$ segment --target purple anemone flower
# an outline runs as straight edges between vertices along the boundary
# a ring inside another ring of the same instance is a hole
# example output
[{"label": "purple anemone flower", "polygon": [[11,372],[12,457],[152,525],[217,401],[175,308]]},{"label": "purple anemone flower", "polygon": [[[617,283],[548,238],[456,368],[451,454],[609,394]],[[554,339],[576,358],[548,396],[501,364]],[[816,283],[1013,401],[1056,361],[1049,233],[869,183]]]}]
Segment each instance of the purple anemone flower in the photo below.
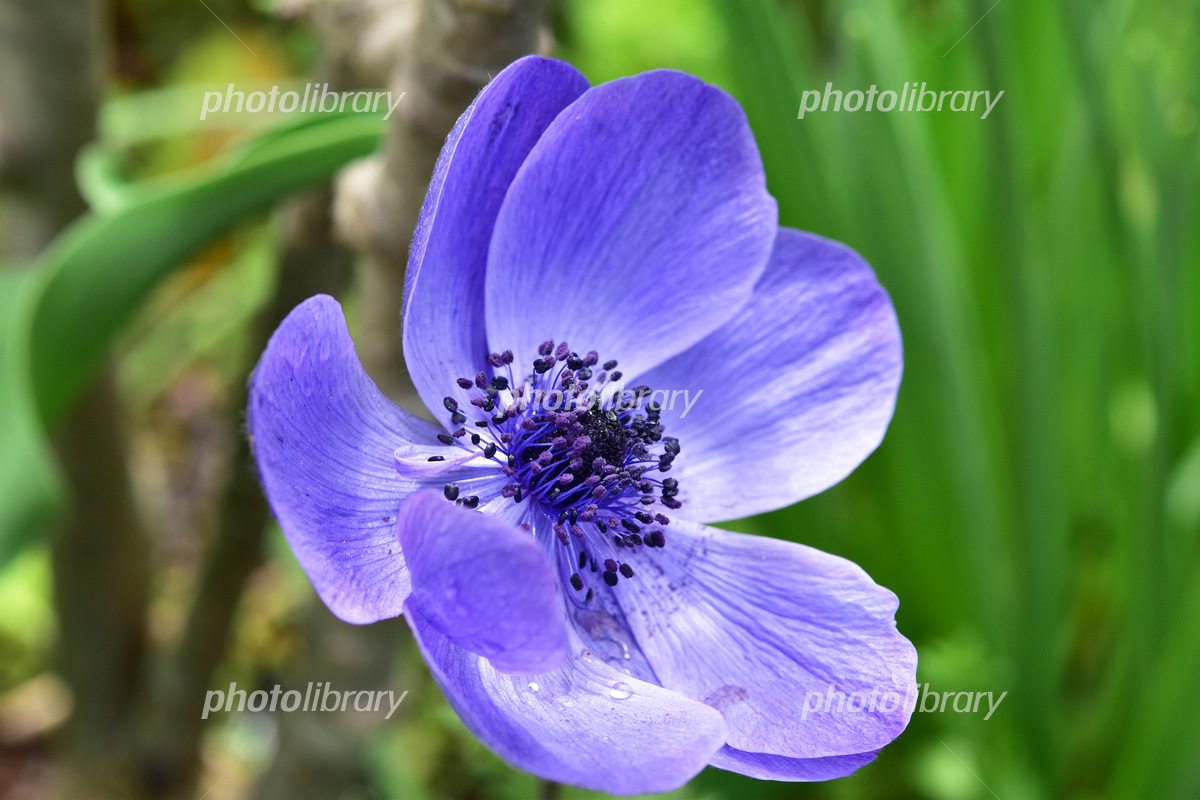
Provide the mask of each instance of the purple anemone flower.
[{"label": "purple anemone flower", "polygon": [[291,548],[331,612],[355,624],[404,614],[439,686],[471,731],[510,763],[545,778],[623,795],[675,789],[708,765],[764,779],[810,781],[850,775],[905,729],[912,709],[906,699],[915,684],[916,650],[895,628],[896,597],[847,560],[797,544],[707,526],[787,506],[839,482],[879,444],[892,415],[902,367],[900,336],[892,305],[864,260],[841,244],[779,226],[756,146],[740,106],[723,91],[677,71],[654,71],[593,87],[566,63],[529,56],[497,75],[460,119],[442,151],[412,245],[402,317],[408,372],[436,425],[392,405],[363,372],[338,303],[321,295],[298,306],[275,333],[251,380],[249,423],[263,486]]}]

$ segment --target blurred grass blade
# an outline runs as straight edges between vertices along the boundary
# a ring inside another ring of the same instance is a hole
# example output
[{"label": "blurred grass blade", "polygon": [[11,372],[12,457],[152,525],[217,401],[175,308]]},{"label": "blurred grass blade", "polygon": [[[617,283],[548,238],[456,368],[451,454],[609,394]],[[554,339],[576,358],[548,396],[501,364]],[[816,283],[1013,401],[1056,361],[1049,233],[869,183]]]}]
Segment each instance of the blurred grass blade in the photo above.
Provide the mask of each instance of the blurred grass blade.
[{"label": "blurred grass blade", "polygon": [[[939,373],[943,376],[946,408],[963,507],[969,509],[974,523],[966,528],[980,609],[988,618],[993,637],[997,635],[1011,607],[1012,568],[1002,544],[1003,506],[989,422],[998,416],[985,398],[996,396],[985,375],[981,335],[969,316],[969,291],[962,249],[924,120],[911,116],[892,114],[887,116],[900,154],[899,165],[909,193],[920,255],[914,277],[924,281],[925,310],[935,325]],[[853,0],[848,6],[870,14],[875,29],[864,50],[878,76],[906,76],[915,74],[893,9],[885,3],[860,3]]]},{"label": "blurred grass blade", "polygon": [[737,85],[735,91],[749,118],[766,167],[769,189],[779,202],[782,225],[794,225],[835,237],[848,238],[848,225],[855,217],[845,181],[838,175],[845,158],[845,141],[838,138],[829,126],[796,123],[803,89],[819,85],[803,54],[815,48],[801,35],[792,32],[798,27],[775,0],[719,0],[717,6],[726,23],[730,38],[730,67]]},{"label": "blurred grass blade", "polygon": [[1137,687],[1139,701],[1131,710],[1131,718],[1124,746],[1117,759],[1108,796],[1116,798],[1177,797],[1181,798],[1194,796],[1174,785],[1175,781],[1195,769],[1196,747],[1200,740],[1200,705],[1195,688],[1195,681],[1200,669],[1200,565],[1196,565],[1182,600],[1174,610],[1172,625],[1165,638],[1165,644],[1145,685]]}]

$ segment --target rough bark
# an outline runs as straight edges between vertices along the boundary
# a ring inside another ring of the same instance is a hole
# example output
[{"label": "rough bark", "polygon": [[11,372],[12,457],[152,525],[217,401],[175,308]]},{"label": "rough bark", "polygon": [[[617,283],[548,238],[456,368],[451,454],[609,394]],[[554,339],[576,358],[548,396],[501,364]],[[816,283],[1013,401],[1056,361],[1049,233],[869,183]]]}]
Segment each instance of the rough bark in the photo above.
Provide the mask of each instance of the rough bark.
[{"label": "rough bark", "polygon": [[335,213],[340,235],[365,258],[361,276],[363,333],[360,350],[366,369],[385,393],[412,412],[426,415],[409,382],[402,357],[399,316],[409,244],[438,154],[454,123],[484,85],[511,61],[537,50],[545,0],[421,0],[412,45],[398,63],[391,91],[406,93],[389,128],[382,154],[349,170],[339,184]]},{"label": "rough bark", "polygon": [[[105,368],[61,429],[55,444],[74,498],[73,513],[54,538],[52,556],[59,627],[58,667],[74,695],[73,711],[61,739],[63,794],[68,797],[128,797],[132,786],[127,766],[133,747],[132,710],[140,677],[144,611],[148,590],[148,555],[146,538],[134,505],[124,455],[119,412],[110,369]],[[31,258],[86,207],[74,183],[74,162],[79,149],[93,138],[105,57],[105,3],[96,0],[0,0],[0,257]]]},{"label": "rough bark", "polygon": [[1,0],[0,5],[0,251],[7,255],[34,256],[54,235],[85,208],[73,179],[74,158],[80,148],[93,138],[103,65],[104,13],[107,5],[97,0]]},{"label": "rough bark", "polygon": [[64,797],[131,798],[136,778],[130,769],[135,745],[133,711],[142,673],[145,608],[149,591],[149,551],[147,538],[134,505],[119,422],[120,416],[111,370],[105,370],[90,388],[58,434],[56,444],[64,472],[73,491],[74,509],[54,540],[52,557],[59,628],[58,667],[74,696],[73,710],[62,739]]}]

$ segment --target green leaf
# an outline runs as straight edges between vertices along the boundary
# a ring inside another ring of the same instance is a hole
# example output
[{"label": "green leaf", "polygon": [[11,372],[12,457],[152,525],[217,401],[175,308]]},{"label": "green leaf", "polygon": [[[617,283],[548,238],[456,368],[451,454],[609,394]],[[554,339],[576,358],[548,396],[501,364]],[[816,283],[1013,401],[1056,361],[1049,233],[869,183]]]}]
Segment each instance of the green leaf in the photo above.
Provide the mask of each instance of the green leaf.
[{"label": "green leaf", "polygon": [[261,142],[251,142],[220,168],[205,167],[184,178],[150,182],[135,189],[109,188],[107,215],[84,217],[55,241],[36,266],[48,276],[35,314],[30,342],[33,352],[33,385],[41,418],[51,426],[66,411],[121,328],[160,279],[231,226],[283,196],[329,177],[342,165],[375,149],[383,124],[377,119],[349,115],[303,122],[286,130],[269,132]]},{"label": "green leaf", "polygon": [[355,115],[330,115],[273,130],[239,148],[227,158],[169,177],[135,184],[123,183],[115,159],[102,151],[93,151],[80,163],[80,173],[100,208],[77,221],[54,241],[30,269],[0,271],[0,565],[49,527],[63,506],[64,491],[45,442],[43,428],[51,428],[67,412],[124,326],[159,281],[213,239],[283,196],[329,178],[343,164],[374,151],[384,127],[381,120]]},{"label": "green leaf", "polygon": [[34,301],[38,295],[40,273],[27,267],[0,269],[0,422],[0,568],[54,519],[65,498],[61,480],[44,438],[29,379],[29,355],[28,336]]}]

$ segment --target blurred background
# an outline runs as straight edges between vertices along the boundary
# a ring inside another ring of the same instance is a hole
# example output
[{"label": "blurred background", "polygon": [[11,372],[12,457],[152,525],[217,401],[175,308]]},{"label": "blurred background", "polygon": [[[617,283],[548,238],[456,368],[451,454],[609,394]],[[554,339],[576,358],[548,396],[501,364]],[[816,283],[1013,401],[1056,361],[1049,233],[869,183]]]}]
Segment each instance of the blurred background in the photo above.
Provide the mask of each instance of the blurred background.
[{"label": "blurred background", "polygon": [[[674,798],[1200,798],[1200,244],[1197,234],[1200,2],[1164,0],[560,0],[0,0],[0,796],[7,798],[584,798],[597,794],[546,785],[506,765],[469,736],[430,679],[402,621],[354,629],[333,619],[316,599],[259,496],[241,429],[245,377],[275,324],[300,299],[321,290],[343,298],[368,369],[389,394],[410,405],[397,336],[401,268],[424,185],[445,133],[488,76],[528,51],[571,60],[595,83],[662,66],[683,69],[728,89],[744,104],[784,223],[845,241],[865,255],[894,299],[906,345],[906,374],[886,442],[842,485],[796,506],[731,527],[810,544],[852,559],[900,597],[899,626],[920,651],[919,681],[934,691],[1008,692],[995,714],[917,711],[908,730],[856,776],[824,785],[767,784],[708,769]],[[239,688],[302,687],[309,681],[410,692],[396,716],[221,713],[200,721],[205,691],[237,681]],[[339,90],[388,87],[408,93],[392,121],[359,114],[200,113],[204,93],[326,83]],[[798,113],[802,93],[830,82],[843,91],[925,82],[930,89],[1005,92],[991,113]]]}]

